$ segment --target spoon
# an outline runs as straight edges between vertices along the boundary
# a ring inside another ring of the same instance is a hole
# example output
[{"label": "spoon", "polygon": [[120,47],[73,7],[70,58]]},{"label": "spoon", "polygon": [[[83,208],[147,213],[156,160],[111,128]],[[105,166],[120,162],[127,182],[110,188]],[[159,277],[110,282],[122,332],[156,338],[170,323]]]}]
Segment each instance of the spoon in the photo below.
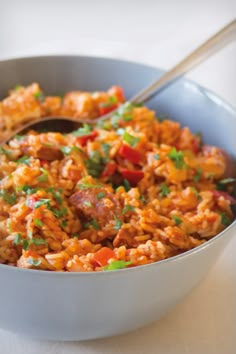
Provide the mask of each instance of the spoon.
[{"label": "spoon", "polygon": [[[163,76],[141,91],[128,101],[132,103],[143,103],[155,96],[186,73],[207,59],[212,55],[236,39],[236,19],[235,19],[206,41],[174,67],[163,75]],[[95,124],[101,121],[109,119],[120,107],[107,114],[96,119],[81,119],[65,117],[47,117],[38,119],[24,125],[20,128],[15,130],[2,144],[6,143],[10,140],[17,134],[24,134],[30,130],[42,131],[43,130],[67,133],[77,129],[84,123]]]}]

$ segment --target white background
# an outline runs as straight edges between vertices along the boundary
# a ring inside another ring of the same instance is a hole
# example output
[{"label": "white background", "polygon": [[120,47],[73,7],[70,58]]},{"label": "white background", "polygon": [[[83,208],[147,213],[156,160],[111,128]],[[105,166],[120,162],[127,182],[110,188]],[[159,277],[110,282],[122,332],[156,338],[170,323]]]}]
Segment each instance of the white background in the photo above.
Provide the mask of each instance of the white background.
[{"label": "white background", "polygon": [[[145,0],[127,1],[97,0],[69,0],[65,1],[55,0],[0,0],[0,59],[33,54],[64,53],[75,53],[114,57],[137,61],[168,69],[209,36],[236,16],[236,2],[232,0],[200,0],[196,1],[166,0],[159,1]],[[86,342],[63,343],[38,341],[8,333],[0,330],[0,353],[9,354],[52,354],[56,353],[61,354],[158,354],[236,354],[236,239],[233,239],[217,263],[199,287],[193,292],[166,317],[150,326],[132,333],[118,337]],[[213,90],[236,107],[236,91],[235,87],[236,69],[236,44],[233,44],[192,72],[189,77]]]}]

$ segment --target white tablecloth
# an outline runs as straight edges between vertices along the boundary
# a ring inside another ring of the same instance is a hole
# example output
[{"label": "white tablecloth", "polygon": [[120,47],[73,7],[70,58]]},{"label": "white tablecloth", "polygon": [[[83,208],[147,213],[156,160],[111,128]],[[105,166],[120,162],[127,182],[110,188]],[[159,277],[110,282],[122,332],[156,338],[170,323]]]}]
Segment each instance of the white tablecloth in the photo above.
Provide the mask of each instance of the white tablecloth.
[{"label": "white tablecloth", "polygon": [[[0,0],[0,58],[49,53],[76,53],[115,57],[133,60],[168,69],[215,31],[233,18],[236,12],[236,6],[233,0],[184,1],[124,0],[114,1],[102,0],[66,1],[54,0],[26,1]],[[217,263],[198,288],[193,292],[166,317],[144,329],[118,337],[85,342],[49,342],[33,340],[0,330],[0,353],[7,354],[65,354],[158,354],[236,354],[236,237],[228,246]],[[210,88],[235,106],[236,102],[235,80],[236,74],[236,45],[233,44],[191,73],[189,77]]]}]

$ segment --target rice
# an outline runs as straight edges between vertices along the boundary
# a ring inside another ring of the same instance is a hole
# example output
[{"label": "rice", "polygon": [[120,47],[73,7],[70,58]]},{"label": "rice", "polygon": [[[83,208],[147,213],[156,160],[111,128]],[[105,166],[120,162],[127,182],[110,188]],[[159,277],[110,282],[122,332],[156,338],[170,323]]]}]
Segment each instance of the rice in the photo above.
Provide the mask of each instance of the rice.
[{"label": "rice", "polygon": [[[232,196],[234,178],[231,158],[221,149],[213,146],[203,145],[201,137],[178,123],[167,119],[161,121],[155,116],[155,112],[143,106],[126,103],[110,120],[92,127],[87,125],[70,134],[29,132],[26,136],[17,136],[0,149],[0,263],[25,268],[55,271],[84,272],[119,269],[149,264],[180,254],[200,245],[216,235],[233,221],[231,205],[235,202]],[[52,115],[82,118],[94,118],[118,107],[124,100],[122,89],[115,86],[105,92],[68,92],[64,98],[45,96],[37,83],[26,87],[17,87],[0,104],[0,140],[25,123],[33,119]]]}]

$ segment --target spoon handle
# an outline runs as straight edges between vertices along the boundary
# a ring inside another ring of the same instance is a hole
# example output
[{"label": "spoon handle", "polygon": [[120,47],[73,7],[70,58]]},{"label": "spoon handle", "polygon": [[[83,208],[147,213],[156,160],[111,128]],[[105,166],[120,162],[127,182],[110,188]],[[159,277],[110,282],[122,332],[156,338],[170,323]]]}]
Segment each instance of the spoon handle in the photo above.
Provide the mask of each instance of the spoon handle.
[{"label": "spoon handle", "polygon": [[216,52],[224,47],[232,41],[236,39],[236,19],[230,23],[214,35],[201,45],[173,68],[169,71],[164,74],[161,78],[157,80],[147,87],[140,92],[130,100],[133,103],[140,103],[144,102],[148,100],[157,94],[169,85],[181,77],[186,73],[204,61]]}]

